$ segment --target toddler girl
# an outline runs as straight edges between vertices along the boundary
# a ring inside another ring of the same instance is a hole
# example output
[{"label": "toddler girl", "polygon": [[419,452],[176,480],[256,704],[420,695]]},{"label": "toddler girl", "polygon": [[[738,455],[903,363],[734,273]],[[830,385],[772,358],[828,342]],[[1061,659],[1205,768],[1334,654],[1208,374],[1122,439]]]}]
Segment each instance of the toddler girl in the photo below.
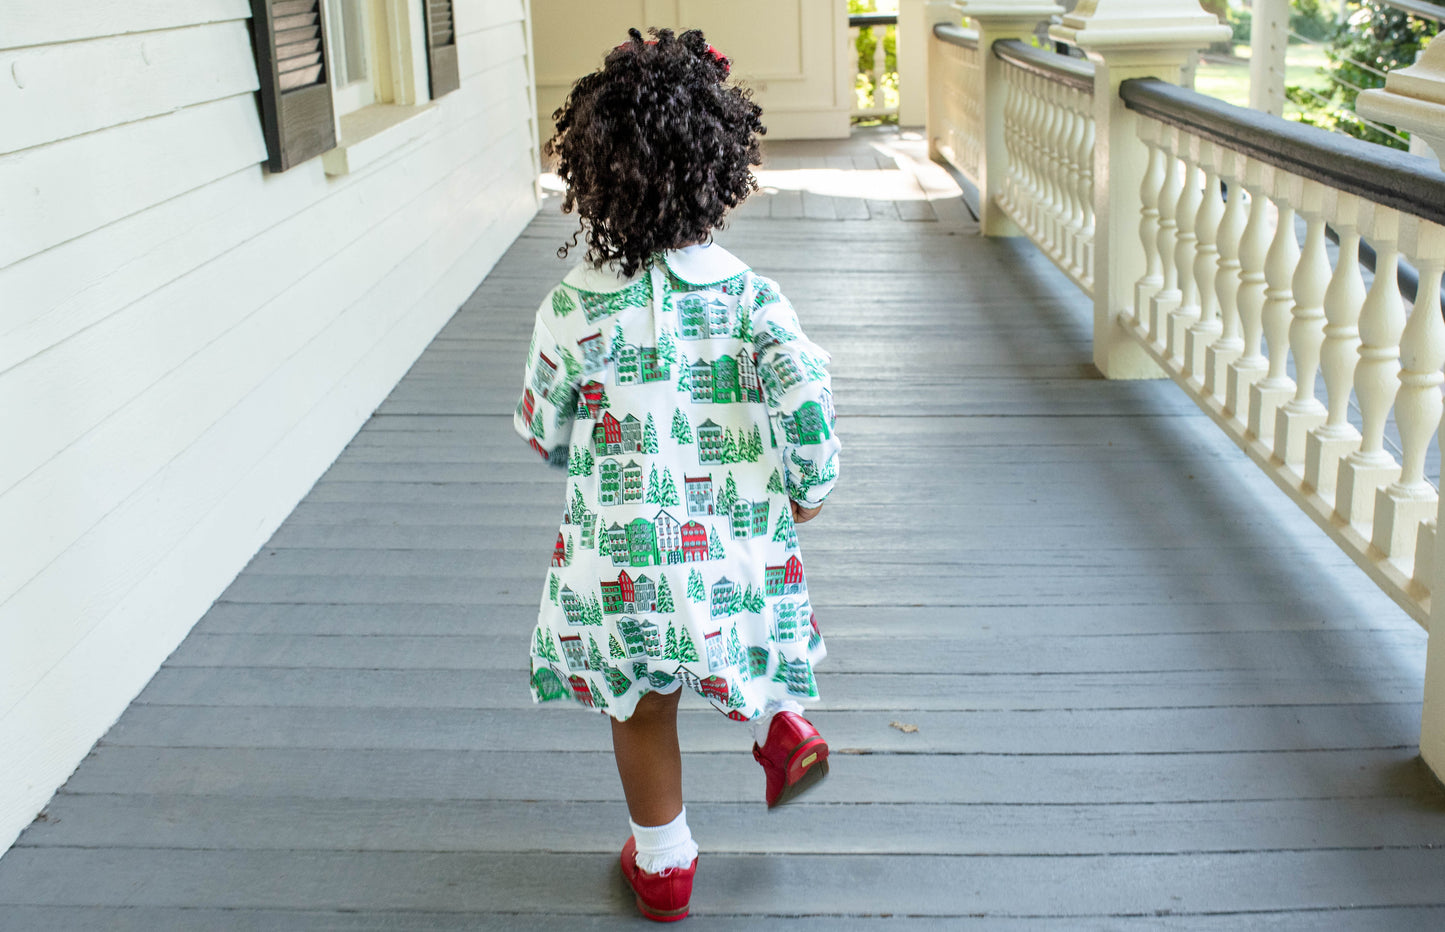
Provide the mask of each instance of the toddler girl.
[{"label": "toddler girl", "polygon": [[731,719],[751,723],[769,808],[794,796],[826,775],[828,746],[799,711],[818,696],[812,667],[825,653],[810,604],[794,525],[815,517],[836,481],[839,449],[825,352],[805,337],[793,310],[773,283],[709,240],[712,230],[757,186],[749,166],[759,163],[760,110],[744,89],[726,83],[730,63],[696,31],[655,30],[649,42],[635,28],[598,71],[579,79],[556,114],[557,132],[546,148],[567,188],[562,209],[580,213],[587,260],[567,274],[538,310],[515,426],[542,456],[568,471],[565,505],[531,649],[531,689],[537,702],[566,698],[608,713],[633,834],[622,849],[622,870],[645,917],[668,922],[686,917],[697,855],[683,808],[676,716],[681,686],[698,693]]}]

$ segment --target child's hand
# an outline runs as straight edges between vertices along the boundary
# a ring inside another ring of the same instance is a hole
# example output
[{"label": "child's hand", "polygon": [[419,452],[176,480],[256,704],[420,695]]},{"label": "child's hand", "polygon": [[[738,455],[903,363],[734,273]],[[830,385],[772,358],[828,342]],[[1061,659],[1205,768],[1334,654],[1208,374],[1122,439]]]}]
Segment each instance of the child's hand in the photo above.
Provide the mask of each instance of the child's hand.
[{"label": "child's hand", "polygon": [[805,523],[818,515],[822,509],[822,505],[812,508],[806,507],[794,500],[790,500],[792,517],[795,524]]}]

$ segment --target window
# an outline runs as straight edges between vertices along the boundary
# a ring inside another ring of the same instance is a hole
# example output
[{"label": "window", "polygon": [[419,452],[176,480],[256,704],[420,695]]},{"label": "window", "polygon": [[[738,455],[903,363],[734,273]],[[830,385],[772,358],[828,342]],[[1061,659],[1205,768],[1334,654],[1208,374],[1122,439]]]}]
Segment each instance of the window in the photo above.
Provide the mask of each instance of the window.
[{"label": "window", "polygon": [[251,0],[263,124],[271,171],[280,172],[322,153],[327,174],[347,174],[420,135],[435,118],[434,107],[425,103],[459,87],[451,0]]}]

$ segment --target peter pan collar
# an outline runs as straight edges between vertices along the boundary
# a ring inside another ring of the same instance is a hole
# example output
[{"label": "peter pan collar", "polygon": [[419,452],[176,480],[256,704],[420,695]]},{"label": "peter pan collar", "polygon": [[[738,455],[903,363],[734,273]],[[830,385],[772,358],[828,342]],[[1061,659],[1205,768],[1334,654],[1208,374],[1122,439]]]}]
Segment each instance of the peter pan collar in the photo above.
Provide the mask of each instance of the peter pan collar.
[{"label": "peter pan collar", "polygon": [[678,278],[692,285],[704,286],[718,283],[734,277],[748,270],[747,265],[717,244],[700,244],[665,252],[663,258],[670,271]]},{"label": "peter pan collar", "polygon": [[[700,245],[663,252],[663,261],[674,276],[691,285],[704,286],[719,283],[749,270],[747,265],[720,246],[713,244]],[[595,269],[581,262],[564,277],[564,283],[579,290],[596,293],[620,292],[647,273],[643,270],[630,277],[622,277],[614,265]]]}]

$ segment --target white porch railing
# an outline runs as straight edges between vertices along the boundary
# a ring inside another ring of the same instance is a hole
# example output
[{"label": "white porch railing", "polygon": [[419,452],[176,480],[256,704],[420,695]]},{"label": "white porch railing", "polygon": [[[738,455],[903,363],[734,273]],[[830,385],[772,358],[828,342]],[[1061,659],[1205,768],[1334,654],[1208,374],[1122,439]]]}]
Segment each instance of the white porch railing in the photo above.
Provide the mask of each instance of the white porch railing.
[{"label": "white porch railing", "polygon": [[[983,233],[1026,235],[1094,300],[1095,361],[1107,378],[1171,377],[1409,615],[1430,630],[1421,752],[1436,774],[1445,777],[1445,620],[1433,627],[1431,591],[1445,593],[1445,545],[1436,546],[1441,500],[1425,468],[1431,443],[1441,440],[1445,351],[1440,282],[1445,271],[1445,174],[1434,162],[1227,104],[1176,86],[1186,60],[1227,31],[1192,0],[1092,0],[1050,34],[1087,51],[1088,63],[1018,42],[1057,6],[979,1],[960,4],[978,30],[967,34],[954,21],[933,27],[929,43],[929,139],[934,151],[978,185]],[[1406,77],[1410,94],[1380,106],[1394,122],[1436,133],[1445,121],[1445,43]],[[1402,261],[1419,270],[1418,285],[1400,292]],[[1368,289],[1359,263],[1372,244],[1375,274]],[[1327,229],[1339,240],[1338,258],[1332,266],[1326,244]],[[1433,609],[1445,617],[1445,597]]]}]

